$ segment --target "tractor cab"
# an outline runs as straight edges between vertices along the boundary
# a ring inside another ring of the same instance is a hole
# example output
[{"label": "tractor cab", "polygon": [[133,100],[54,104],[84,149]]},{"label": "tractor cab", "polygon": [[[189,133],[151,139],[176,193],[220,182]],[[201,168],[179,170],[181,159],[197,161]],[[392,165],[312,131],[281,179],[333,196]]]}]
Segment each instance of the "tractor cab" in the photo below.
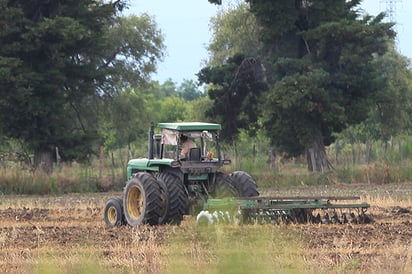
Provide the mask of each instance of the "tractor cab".
[{"label": "tractor cab", "polygon": [[[188,161],[193,162],[213,162],[220,163],[222,160],[219,143],[219,132],[221,128],[220,124],[193,122],[187,122],[183,123],[159,123],[156,128],[161,132],[155,135],[152,129],[149,138],[153,140],[153,145],[151,150],[149,147],[149,158],[168,159],[173,159],[182,162]],[[190,148],[186,152],[188,153],[182,153],[185,148],[184,140],[188,140],[185,142],[190,142]]]}]

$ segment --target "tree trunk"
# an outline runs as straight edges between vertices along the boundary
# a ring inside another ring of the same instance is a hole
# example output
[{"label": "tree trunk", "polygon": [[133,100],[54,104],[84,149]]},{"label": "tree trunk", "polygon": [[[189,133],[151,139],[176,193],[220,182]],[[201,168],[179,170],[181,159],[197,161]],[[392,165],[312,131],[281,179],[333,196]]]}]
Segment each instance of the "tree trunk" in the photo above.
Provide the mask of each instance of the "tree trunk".
[{"label": "tree trunk", "polygon": [[101,178],[103,173],[104,167],[104,147],[102,146],[100,146],[99,164],[99,178]]},{"label": "tree trunk", "polygon": [[268,160],[271,172],[272,170],[273,172],[276,168],[276,154],[274,150],[275,149],[271,149],[270,151],[269,149]]},{"label": "tree trunk", "polygon": [[352,161],[352,165],[355,165],[356,161],[355,146],[354,141],[355,140],[351,139],[351,151]]},{"label": "tree trunk", "polygon": [[371,158],[372,142],[369,140],[368,139],[366,146],[366,152],[365,161],[368,165],[370,162]]},{"label": "tree trunk", "polygon": [[311,146],[306,149],[308,165],[308,170],[314,172],[314,171],[318,171],[323,172],[329,170],[329,167],[326,153],[323,141],[321,137],[318,138],[318,139],[313,142]]},{"label": "tree trunk", "polygon": [[111,151],[111,155],[112,167],[115,168],[115,160],[113,151]]},{"label": "tree trunk", "polygon": [[61,165],[61,156],[60,156],[58,147],[56,145],[55,149],[56,155],[56,163],[59,168]]},{"label": "tree trunk", "polygon": [[339,163],[339,151],[340,153],[339,141],[340,140],[336,139],[335,144],[335,165],[338,165]]},{"label": "tree trunk", "polygon": [[256,148],[256,143],[257,142],[253,141],[252,149],[253,159],[253,163],[256,163],[256,153],[257,155]]},{"label": "tree trunk", "polygon": [[53,168],[53,151],[51,150],[44,149],[40,149],[35,152],[34,160],[34,164],[36,169],[40,168],[45,172],[49,174],[52,172]]},{"label": "tree trunk", "polygon": [[232,141],[232,142],[234,150],[234,155],[235,153],[234,157],[236,165],[238,165],[238,168],[241,169],[241,165],[240,160],[238,157],[239,157],[237,149],[237,144],[235,140]]}]

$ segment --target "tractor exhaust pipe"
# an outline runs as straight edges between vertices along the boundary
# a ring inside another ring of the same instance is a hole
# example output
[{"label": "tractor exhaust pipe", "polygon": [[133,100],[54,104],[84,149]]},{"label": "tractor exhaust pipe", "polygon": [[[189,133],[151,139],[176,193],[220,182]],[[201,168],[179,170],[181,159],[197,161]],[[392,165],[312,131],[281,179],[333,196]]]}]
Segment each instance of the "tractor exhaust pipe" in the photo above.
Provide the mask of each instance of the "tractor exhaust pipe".
[{"label": "tractor exhaust pipe", "polygon": [[154,157],[154,138],[153,140],[154,132],[154,125],[152,122],[151,124],[148,137],[148,159],[153,159]]}]

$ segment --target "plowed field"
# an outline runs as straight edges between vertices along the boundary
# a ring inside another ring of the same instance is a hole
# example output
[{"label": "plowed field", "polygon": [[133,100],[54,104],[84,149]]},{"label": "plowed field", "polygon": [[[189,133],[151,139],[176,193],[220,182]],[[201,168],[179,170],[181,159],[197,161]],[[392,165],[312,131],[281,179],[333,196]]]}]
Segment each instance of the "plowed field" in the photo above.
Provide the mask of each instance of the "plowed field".
[{"label": "plowed field", "polygon": [[[208,264],[220,259],[211,249],[210,244],[197,237],[194,218],[187,217],[180,226],[134,227],[106,228],[103,219],[103,209],[105,201],[110,197],[120,196],[120,193],[76,194],[60,196],[35,197],[31,196],[0,196],[0,273],[40,273],[44,272],[73,273],[105,272],[110,273],[156,273],[175,272],[168,267],[176,245],[170,244],[170,238],[184,233],[193,235],[183,239],[188,241],[189,248],[184,255],[195,265],[192,274],[198,267],[201,273],[220,273],[219,268],[207,268]],[[362,273],[412,273],[412,182],[394,185],[360,185],[352,186],[304,187],[275,190],[271,189],[261,190],[263,195],[301,195],[361,195],[361,200],[371,203],[368,213],[374,220],[369,224],[317,225],[313,224],[270,226],[272,230],[279,230],[291,237],[288,233],[292,233],[301,249],[290,251],[301,261],[297,263],[297,269],[293,266],[285,266],[297,271],[337,273],[355,272]],[[276,269],[276,265],[290,262],[273,260],[269,265],[270,273],[283,272]],[[249,230],[248,226],[235,228],[234,231]],[[265,250],[266,254],[272,251]]]}]

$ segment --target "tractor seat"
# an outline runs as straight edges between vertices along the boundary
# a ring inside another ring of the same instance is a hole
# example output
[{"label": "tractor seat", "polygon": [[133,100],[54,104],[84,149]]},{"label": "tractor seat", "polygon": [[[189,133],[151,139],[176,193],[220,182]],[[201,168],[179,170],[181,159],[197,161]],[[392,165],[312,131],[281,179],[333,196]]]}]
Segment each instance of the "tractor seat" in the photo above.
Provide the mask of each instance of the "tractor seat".
[{"label": "tractor seat", "polygon": [[201,149],[199,148],[191,148],[189,152],[189,161],[201,161]]}]

